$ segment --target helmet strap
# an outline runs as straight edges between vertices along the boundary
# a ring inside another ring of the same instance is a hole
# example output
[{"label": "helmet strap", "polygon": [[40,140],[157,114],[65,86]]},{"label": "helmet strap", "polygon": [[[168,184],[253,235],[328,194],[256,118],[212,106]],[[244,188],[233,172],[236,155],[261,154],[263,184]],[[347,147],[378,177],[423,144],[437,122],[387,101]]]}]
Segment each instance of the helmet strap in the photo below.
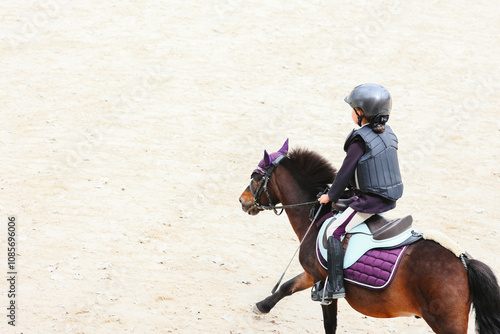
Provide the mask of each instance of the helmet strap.
[{"label": "helmet strap", "polygon": [[358,122],[358,126],[362,127],[361,126],[363,118],[365,118],[365,115],[359,115],[357,110],[354,108],[353,108],[355,112],[355,113],[357,116]]}]

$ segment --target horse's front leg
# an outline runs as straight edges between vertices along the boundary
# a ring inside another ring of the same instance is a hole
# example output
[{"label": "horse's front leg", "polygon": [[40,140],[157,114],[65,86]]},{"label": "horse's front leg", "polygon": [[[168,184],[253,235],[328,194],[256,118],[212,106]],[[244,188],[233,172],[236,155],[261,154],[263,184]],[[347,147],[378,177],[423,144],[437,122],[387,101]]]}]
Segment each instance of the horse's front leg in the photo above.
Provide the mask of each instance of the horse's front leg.
[{"label": "horse's front leg", "polygon": [[334,334],[336,333],[337,323],[337,310],[338,302],[336,298],[331,304],[327,305],[322,305],[324,324],[325,333],[328,334]]},{"label": "horse's front leg", "polygon": [[255,304],[252,309],[254,313],[258,314],[262,314],[269,313],[272,308],[283,298],[296,292],[312,287],[314,283],[312,276],[305,272],[291,279],[283,284],[275,293],[261,301]]}]

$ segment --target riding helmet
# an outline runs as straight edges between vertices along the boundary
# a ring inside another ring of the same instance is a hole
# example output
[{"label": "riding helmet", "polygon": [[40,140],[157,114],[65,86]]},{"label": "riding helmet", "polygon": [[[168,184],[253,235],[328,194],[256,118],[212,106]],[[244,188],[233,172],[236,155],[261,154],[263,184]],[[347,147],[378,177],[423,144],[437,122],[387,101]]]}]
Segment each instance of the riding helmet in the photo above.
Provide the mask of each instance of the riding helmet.
[{"label": "riding helmet", "polygon": [[384,115],[389,115],[392,107],[392,100],[389,91],[381,85],[368,83],[369,84],[363,84],[356,86],[344,100],[346,102],[353,108],[359,107],[363,110],[364,116],[369,117],[379,115],[386,116]]}]

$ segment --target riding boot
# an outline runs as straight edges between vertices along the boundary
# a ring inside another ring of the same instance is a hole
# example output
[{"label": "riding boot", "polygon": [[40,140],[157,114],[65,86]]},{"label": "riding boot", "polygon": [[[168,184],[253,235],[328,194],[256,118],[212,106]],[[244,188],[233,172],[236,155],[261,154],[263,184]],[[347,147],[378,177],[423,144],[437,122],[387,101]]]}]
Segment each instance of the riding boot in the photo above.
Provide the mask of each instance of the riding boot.
[{"label": "riding boot", "polygon": [[331,235],[328,239],[327,257],[328,269],[328,283],[326,286],[326,294],[325,299],[328,300],[341,298],[345,297],[345,294],[343,278],[343,255],[344,257],[343,247],[341,241]]}]

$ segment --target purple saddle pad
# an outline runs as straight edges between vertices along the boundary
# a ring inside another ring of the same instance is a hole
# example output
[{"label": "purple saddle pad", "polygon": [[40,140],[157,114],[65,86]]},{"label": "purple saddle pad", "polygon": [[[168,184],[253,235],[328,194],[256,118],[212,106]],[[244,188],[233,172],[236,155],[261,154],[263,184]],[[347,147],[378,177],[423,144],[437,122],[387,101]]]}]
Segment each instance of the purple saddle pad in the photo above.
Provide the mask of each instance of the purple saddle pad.
[{"label": "purple saddle pad", "polygon": [[348,268],[344,269],[344,279],[350,283],[377,290],[386,288],[393,280],[395,273],[404,253],[408,246],[389,250],[375,249],[369,251],[362,256],[358,261]]}]

